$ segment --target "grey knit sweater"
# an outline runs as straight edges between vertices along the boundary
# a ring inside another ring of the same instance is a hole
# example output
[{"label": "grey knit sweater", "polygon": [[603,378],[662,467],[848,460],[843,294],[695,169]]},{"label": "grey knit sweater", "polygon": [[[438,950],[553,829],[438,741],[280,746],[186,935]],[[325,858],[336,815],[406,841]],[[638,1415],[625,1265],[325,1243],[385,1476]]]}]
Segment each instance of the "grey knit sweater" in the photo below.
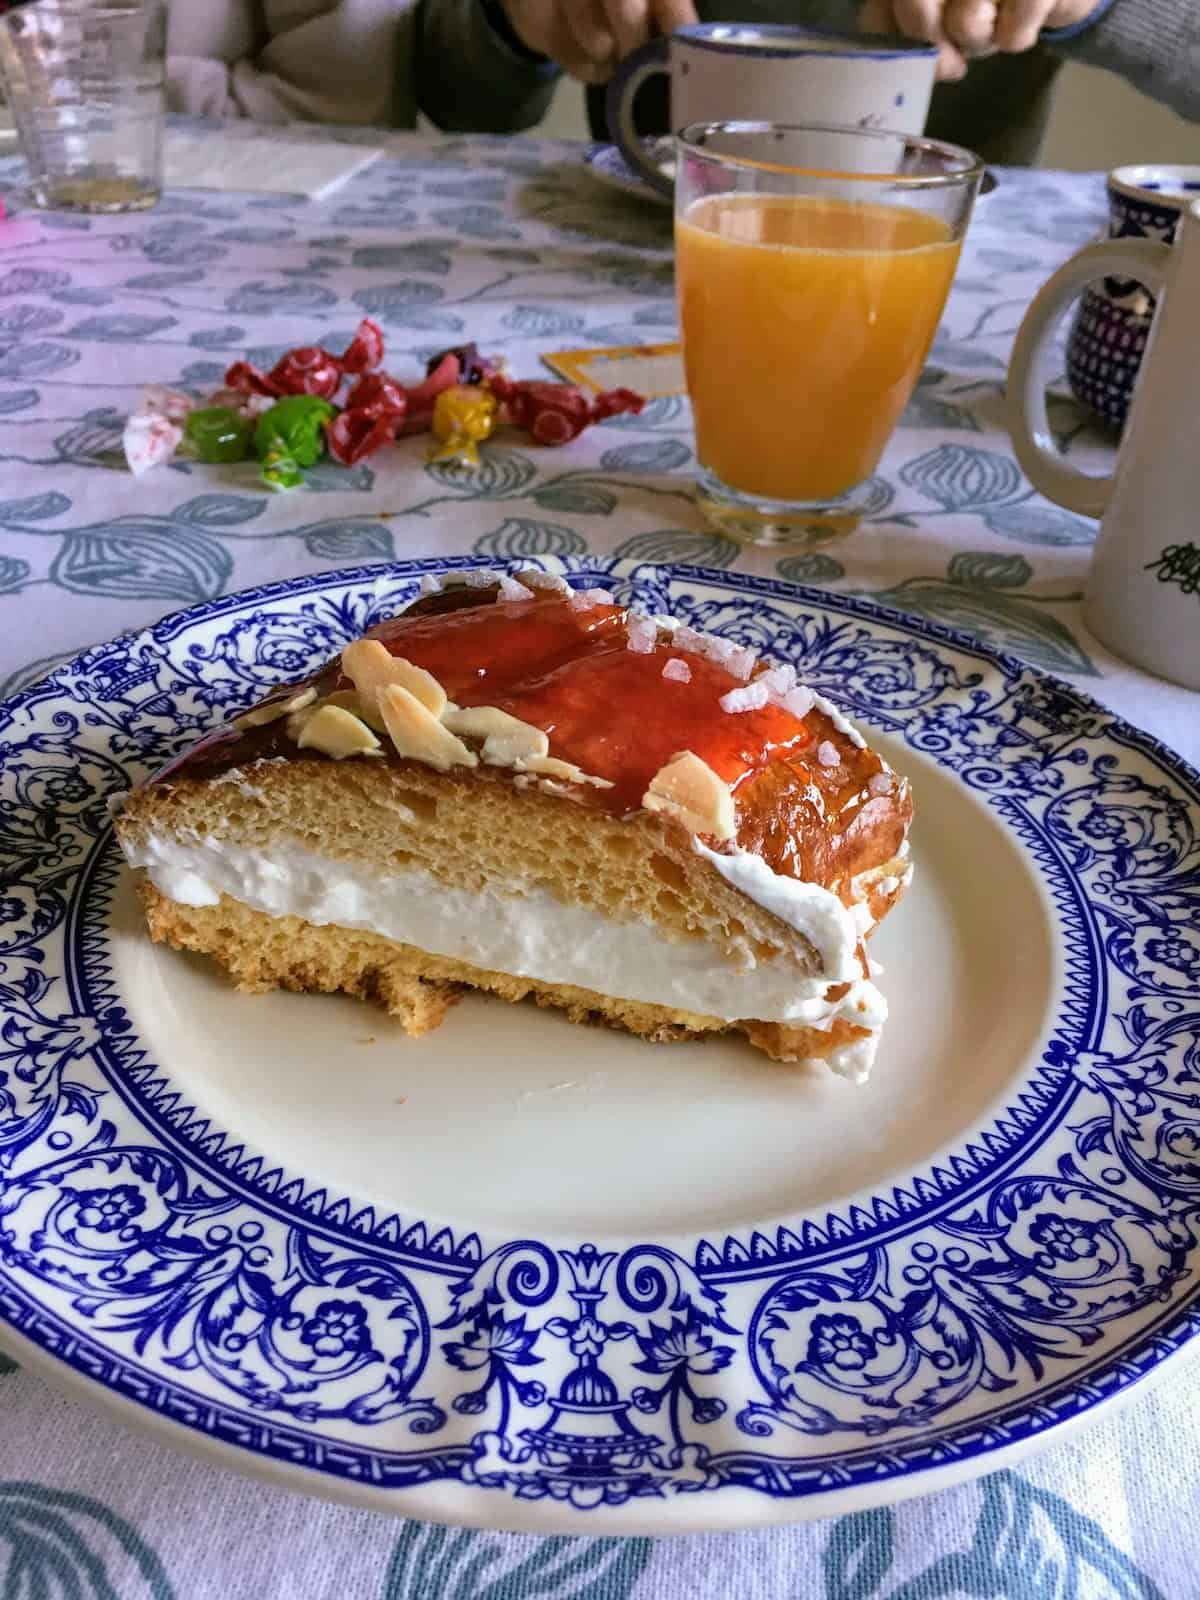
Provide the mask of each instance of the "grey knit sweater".
[{"label": "grey knit sweater", "polygon": [[[1200,123],[1200,0],[1117,0],[1097,23],[1070,39],[1047,43],[1023,56],[993,56],[974,63],[964,81],[936,88],[928,132],[974,148],[991,162],[1030,162],[1035,158],[1048,108],[1049,89],[1061,59],[1073,59],[1111,70],[1191,120]],[[420,0],[413,63],[417,101],[441,128],[460,130],[517,130],[534,125],[545,112],[557,77],[554,69],[515,47],[489,22],[481,0]],[[698,9],[705,20],[807,21],[842,27],[853,25],[852,0],[701,0]],[[1195,158],[1200,163],[1200,127]]]}]

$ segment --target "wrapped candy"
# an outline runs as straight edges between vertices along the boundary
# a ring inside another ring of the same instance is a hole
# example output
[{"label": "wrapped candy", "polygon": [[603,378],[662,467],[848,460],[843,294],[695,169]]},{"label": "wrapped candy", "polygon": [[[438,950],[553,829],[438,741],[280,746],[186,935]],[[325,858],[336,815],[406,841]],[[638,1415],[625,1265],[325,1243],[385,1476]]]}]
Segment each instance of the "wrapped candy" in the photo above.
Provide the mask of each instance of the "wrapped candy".
[{"label": "wrapped candy", "polygon": [[184,441],[189,453],[201,461],[212,463],[229,463],[243,461],[250,453],[253,425],[251,419],[240,410],[228,405],[211,405],[191,411],[184,425]]},{"label": "wrapped candy", "polygon": [[406,419],[409,403],[407,392],[385,373],[371,372],[360,377],[347,396],[344,408],[328,430],[329,447],[335,458],[344,465],[352,465],[386,444],[394,442]]},{"label": "wrapped candy", "polygon": [[478,443],[490,437],[495,425],[498,409],[498,400],[487,388],[458,384],[441,391],[435,401],[432,419],[432,431],[439,443],[430,453],[430,461],[453,461],[472,467],[479,466]]},{"label": "wrapped candy", "polygon": [[301,469],[315,464],[323,454],[325,443],[325,428],[336,416],[336,408],[327,400],[315,395],[290,395],[281,399],[258,419],[254,433],[254,448],[263,466],[263,479],[271,488],[288,489],[300,486],[303,481]]},{"label": "wrapped candy", "polygon": [[127,418],[122,435],[122,443],[128,467],[137,476],[155,466],[164,464],[174,458],[184,438],[184,426],[194,404],[190,396],[159,384],[146,387],[141,407]]},{"label": "wrapped candy", "polygon": [[383,355],[383,337],[378,325],[369,319],[363,319],[351,343],[340,357],[318,347],[299,347],[286,353],[266,375],[251,363],[242,360],[231,365],[225,375],[225,385],[242,393],[265,395],[275,398],[291,395],[313,395],[329,400],[336,395],[345,376],[363,373],[378,365]]},{"label": "wrapped candy", "polygon": [[504,420],[524,428],[540,443],[552,446],[565,444],[576,437],[590,424],[621,413],[639,414],[645,403],[643,397],[627,389],[617,389],[588,396],[572,385],[541,381],[517,381],[496,373],[486,380],[487,386],[502,404]]}]

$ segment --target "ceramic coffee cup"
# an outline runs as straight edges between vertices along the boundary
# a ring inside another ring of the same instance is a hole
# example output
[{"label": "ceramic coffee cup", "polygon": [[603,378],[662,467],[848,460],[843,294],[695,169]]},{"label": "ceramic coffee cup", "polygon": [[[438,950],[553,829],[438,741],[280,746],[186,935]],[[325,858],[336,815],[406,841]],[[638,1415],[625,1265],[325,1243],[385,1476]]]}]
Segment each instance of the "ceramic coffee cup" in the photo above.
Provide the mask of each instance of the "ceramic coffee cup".
[{"label": "ceramic coffee cup", "polygon": [[[1117,655],[1149,672],[1200,691],[1200,452],[1196,444],[1200,407],[1200,200],[1182,209],[1174,243],[1137,236],[1102,241],[1083,248],[1054,274],[1030,305],[1015,342],[1009,373],[1007,404],[1015,452],[1029,479],[1042,494],[1071,510],[1102,518],[1086,588],[1083,615],[1089,629]],[[1086,474],[1060,453],[1048,420],[1045,388],[1050,369],[1055,326],[1081,289],[1104,273],[1150,285],[1159,301],[1132,397],[1128,425],[1108,476]]]},{"label": "ceramic coffee cup", "polygon": [[[1067,380],[1074,395],[1109,425],[1120,429],[1125,423],[1135,380],[1147,341],[1156,300],[1146,287],[1130,278],[1107,277],[1084,290],[1067,344]],[[1114,169],[1108,177],[1109,222],[1108,239],[1146,238],[1166,244],[1173,243],[1181,212],[1200,195],[1200,165],[1138,165]]]},{"label": "ceramic coffee cup", "polygon": [[937,61],[936,47],[915,41],[872,35],[842,35],[800,26],[714,23],[682,27],[668,39],[654,39],[624,59],[609,86],[606,105],[608,126],[626,161],[644,180],[662,193],[671,193],[673,179],[647,157],[634,125],[633,111],[636,92],[647,79],[661,73],[670,78],[672,128],[694,123],[745,119],[793,124],[823,122],[920,135],[927,117]]}]

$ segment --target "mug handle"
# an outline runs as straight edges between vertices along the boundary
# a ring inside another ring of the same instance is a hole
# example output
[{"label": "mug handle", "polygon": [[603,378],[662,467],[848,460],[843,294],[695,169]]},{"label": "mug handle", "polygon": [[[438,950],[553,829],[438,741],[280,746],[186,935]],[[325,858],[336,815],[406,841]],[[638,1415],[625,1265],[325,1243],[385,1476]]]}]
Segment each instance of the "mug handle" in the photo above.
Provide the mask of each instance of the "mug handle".
[{"label": "mug handle", "polygon": [[606,119],[610,135],[627,163],[648,184],[669,198],[675,185],[645,155],[642,138],[637,134],[633,118],[634,101],[638,90],[645,81],[656,74],[669,72],[669,38],[657,37],[630,53],[622,62],[607,87],[605,102]]},{"label": "mug handle", "polygon": [[[1090,284],[1106,275],[1133,279],[1160,296],[1166,277],[1171,247],[1145,238],[1102,241],[1082,249],[1047,281],[1031,303],[1018,332],[1010,361],[1007,389],[1008,423],[1017,460],[1034,487],[1049,499],[1073,511],[1096,518],[1102,517],[1111,496],[1115,475],[1091,476],[1068,464],[1054,442],[1047,415],[1045,356],[1054,329],[1071,302]],[[1136,404],[1136,382],[1131,403]]]}]

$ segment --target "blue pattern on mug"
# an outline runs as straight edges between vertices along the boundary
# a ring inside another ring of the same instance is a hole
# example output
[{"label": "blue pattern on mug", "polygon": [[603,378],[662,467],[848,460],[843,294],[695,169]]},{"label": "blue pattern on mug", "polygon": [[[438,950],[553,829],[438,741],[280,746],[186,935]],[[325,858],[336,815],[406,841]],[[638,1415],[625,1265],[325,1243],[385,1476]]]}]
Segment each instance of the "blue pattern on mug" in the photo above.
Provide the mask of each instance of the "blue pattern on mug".
[{"label": "blue pattern on mug", "polygon": [[[1067,379],[1074,396],[1109,425],[1118,429],[1124,426],[1156,303],[1149,291],[1135,280],[1109,277],[1084,291],[1067,344]],[[1183,204],[1200,192],[1200,167],[1181,166],[1119,167],[1109,176],[1109,238],[1146,238],[1172,244]]]}]

